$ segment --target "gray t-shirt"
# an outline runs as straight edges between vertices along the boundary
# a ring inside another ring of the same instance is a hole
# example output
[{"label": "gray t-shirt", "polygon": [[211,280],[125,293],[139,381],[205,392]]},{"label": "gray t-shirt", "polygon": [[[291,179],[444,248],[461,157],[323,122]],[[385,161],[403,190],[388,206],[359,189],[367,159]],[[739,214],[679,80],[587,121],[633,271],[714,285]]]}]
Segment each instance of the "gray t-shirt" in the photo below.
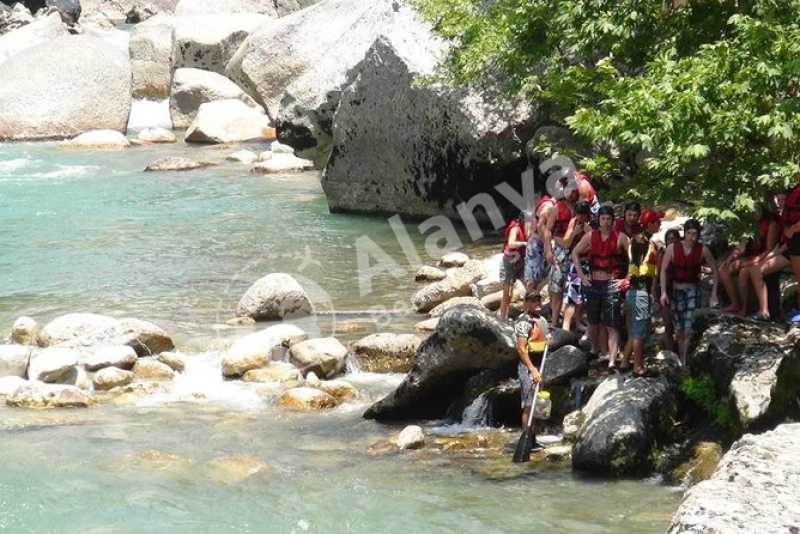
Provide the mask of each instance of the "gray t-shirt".
[{"label": "gray t-shirt", "polygon": [[539,317],[535,317],[527,311],[518,317],[515,323],[515,333],[517,337],[523,337],[527,339],[533,326],[533,321],[537,321],[539,324],[545,337],[549,334],[549,329],[548,324],[545,318],[540,316]]}]

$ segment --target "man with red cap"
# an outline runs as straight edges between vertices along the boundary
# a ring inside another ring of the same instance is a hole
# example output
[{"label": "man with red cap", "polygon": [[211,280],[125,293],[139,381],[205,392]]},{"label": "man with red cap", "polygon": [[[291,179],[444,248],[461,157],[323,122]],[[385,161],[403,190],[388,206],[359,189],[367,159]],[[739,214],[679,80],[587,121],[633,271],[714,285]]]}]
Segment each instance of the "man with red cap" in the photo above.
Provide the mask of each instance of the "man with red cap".
[{"label": "man with red cap", "polygon": [[658,259],[657,248],[651,237],[659,230],[663,214],[651,209],[645,209],[638,220],[644,230],[631,237],[628,254],[629,258],[627,279],[628,289],[626,299],[629,335],[620,369],[626,369],[628,357],[632,352],[634,361],[633,371],[636,376],[644,376],[645,370],[643,363],[643,351],[644,341],[650,333],[651,323],[651,308],[653,296],[655,294]]}]

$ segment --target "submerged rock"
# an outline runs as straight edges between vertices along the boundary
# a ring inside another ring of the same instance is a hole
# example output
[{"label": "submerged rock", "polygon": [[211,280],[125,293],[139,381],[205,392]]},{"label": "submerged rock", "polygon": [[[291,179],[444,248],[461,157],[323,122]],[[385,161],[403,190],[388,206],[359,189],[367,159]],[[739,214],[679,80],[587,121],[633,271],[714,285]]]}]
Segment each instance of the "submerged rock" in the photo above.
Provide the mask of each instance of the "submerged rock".
[{"label": "submerged rock", "polygon": [[10,406],[30,408],[40,408],[87,407],[94,404],[94,400],[86,393],[77,387],[69,385],[51,384],[36,381],[32,381],[21,386],[6,398],[6,403]]},{"label": "submerged rock", "polygon": [[424,447],[425,443],[425,436],[420,426],[414,425],[408,425],[399,434],[396,439],[396,444],[399,449],[418,449]]},{"label": "submerged rock", "polygon": [[159,158],[150,163],[144,170],[147,172],[172,171],[183,171],[204,168],[212,165],[212,163],[193,160],[189,158],[179,157],[162,157],[164,158]]},{"label": "submerged rock", "polygon": [[668,534],[692,534],[696,533],[723,534],[758,532],[774,534],[795,534],[800,524],[800,508],[798,502],[800,485],[800,423],[779,425],[775,430],[759,435],[745,435],[725,454],[711,479],[697,484],[686,492],[682,503],[672,519]]},{"label": "submerged rock", "polygon": [[671,483],[690,486],[702,481],[710,479],[717,467],[722,457],[723,453],[722,447],[719,443],[711,442],[701,442],[693,446],[688,459],[669,473],[669,479]]},{"label": "submerged rock", "polygon": [[280,407],[298,411],[317,411],[332,408],[336,405],[336,401],[334,397],[318,389],[307,387],[295,387],[284,392],[279,398],[276,404]]},{"label": "submerged rock", "polygon": [[269,465],[264,461],[254,456],[242,454],[240,455],[228,456],[211,460],[206,464],[205,469],[207,476],[215,481],[227,484],[234,484],[239,483],[257,474],[270,471]]}]

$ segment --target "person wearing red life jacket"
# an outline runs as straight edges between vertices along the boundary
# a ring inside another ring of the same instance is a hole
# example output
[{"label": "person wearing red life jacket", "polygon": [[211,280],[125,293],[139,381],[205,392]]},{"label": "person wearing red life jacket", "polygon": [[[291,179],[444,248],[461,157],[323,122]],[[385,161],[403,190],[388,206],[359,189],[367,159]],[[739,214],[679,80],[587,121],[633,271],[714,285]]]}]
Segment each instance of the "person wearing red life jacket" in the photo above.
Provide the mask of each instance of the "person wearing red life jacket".
[{"label": "person wearing red life jacket", "polygon": [[785,216],[785,203],[787,195],[782,191],[774,196],[775,205],[778,211],[778,220],[779,228],[777,242],[773,248],[759,257],[757,262],[742,268],[739,273],[739,288],[741,299],[741,307],[737,312],[739,316],[745,317],[748,305],[749,288],[746,283],[752,283],[758,306],[758,310],[747,318],[760,321],[766,321],[777,318],[770,317],[768,303],[768,291],[763,277],[788,269],[792,263],[787,253],[788,239],[784,233],[783,226],[787,224]]},{"label": "person wearing red life jacket", "polygon": [[718,272],[715,260],[709,248],[699,242],[701,227],[697,220],[689,218],[684,225],[684,239],[667,247],[662,265],[661,280],[662,287],[667,287],[667,271],[672,267],[672,292],[668,295],[666,291],[661,294],[661,306],[671,306],[674,326],[677,332],[678,352],[681,363],[685,366],[694,317],[695,310],[701,307],[700,273],[704,263],[711,268],[713,279],[712,293],[709,304],[712,308],[718,304]]},{"label": "person wearing red life jacket", "polygon": [[[630,240],[625,234],[614,230],[614,214],[612,206],[601,206],[598,212],[599,228],[586,234],[573,249],[571,255],[573,264],[582,281],[586,295],[586,307],[592,353],[597,354],[600,347],[600,330],[604,327],[608,335],[609,359],[609,370],[615,369],[617,355],[619,351],[620,329],[622,325],[621,312],[621,286],[624,275],[623,266],[627,263]],[[580,262],[583,255],[588,255],[590,267],[590,274],[585,274],[581,268]]]},{"label": "person wearing red life jacket", "polygon": [[623,210],[623,218],[616,221],[614,229],[619,232],[623,233],[630,238],[643,231],[643,227],[639,221],[642,211],[639,202],[632,200],[625,203]]},{"label": "person wearing red life jacket", "polygon": [[[563,297],[564,307],[562,329],[571,330],[573,317],[576,319],[576,326],[578,331],[585,331],[585,326],[582,322],[583,309],[585,302],[585,295],[583,289],[583,285],[574,265],[570,265],[565,289]],[[572,250],[591,227],[592,212],[590,203],[586,200],[580,199],[575,206],[575,215],[570,222],[564,238],[564,243]],[[582,269],[588,274],[588,261],[582,261]],[[584,257],[582,260],[588,259]]]},{"label": "person wearing red life jacket", "polygon": [[[730,304],[723,311],[743,316],[746,314],[749,297],[749,276],[743,275],[742,271],[751,266],[761,263],[766,257],[768,253],[774,249],[778,242],[781,230],[776,215],[769,210],[769,206],[760,206],[756,211],[758,234],[754,239],[743,239],[726,260],[719,265],[719,275]],[[739,275],[737,280],[738,292],[734,283],[733,276]]]},{"label": "person wearing red life jacket", "polygon": [[[665,233],[665,246],[658,251],[658,268],[656,293],[654,296],[654,301],[661,303],[660,295],[664,292],[671,293],[672,289],[672,276],[671,269],[666,271],[667,275],[667,287],[662,287],[660,283],[660,276],[663,269],[663,262],[666,249],[669,245],[681,241],[681,236],[679,230],[672,228]],[[664,326],[664,349],[670,351],[674,351],[675,340],[671,307],[660,305],[660,311]]]},{"label": "person wearing red life jacket", "polygon": [[[787,248],[786,252],[790,260],[793,273],[799,284],[800,282],[800,172],[795,175],[795,185],[787,192],[784,210],[784,236],[787,240]],[[793,323],[800,322],[800,291],[797,292],[797,310],[791,312],[787,318],[788,321]]]},{"label": "person wearing red life jacket", "polygon": [[500,317],[506,320],[507,316],[514,284],[518,278],[522,280],[525,254],[525,248],[527,240],[524,231],[525,213],[521,212],[516,219],[510,222],[506,229],[503,248],[503,256],[500,271],[500,277],[502,284],[502,294],[500,310]]},{"label": "person wearing red life jacket", "polygon": [[629,330],[629,336],[620,369],[627,368],[627,359],[629,354],[633,354],[633,373],[637,376],[644,376],[646,372],[643,363],[643,353],[644,341],[650,333],[652,301],[656,291],[656,277],[658,269],[658,256],[656,244],[652,240],[652,236],[659,231],[663,214],[651,209],[647,209],[642,212],[639,222],[645,229],[631,238],[629,247],[628,282],[629,287],[626,296],[626,301]]},{"label": "person wearing red life jacket", "polygon": [[544,220],[540,220],[543,226],[541,235],[545,254],[545,259],[550,268],[548,279],[548,290],[550,298],[551,317],[550,322],[551,326],[556,326],[561,309],[563,292],[566,284],[569,265],[569,248],[564,241],[564,236],[574,213],[574,206],[578,199],[577,187],[574,181],[568,181],[563,188],[563,198],[558,200],[554,206],[547,210]]},{"label": "person wearing red life jacket", "polygon": [[539,291],[548,274],[548,266],[545,260],[545,252],[542,234],[544,226],[539,222],[545,220],[550,210],[556,207],[557,201],[546,194],[542,194],[534,206],[531,217],[526,226],[526,233],[528,237],[524,269],[524,281],[527,291]]},{"label": "person wearing red life jacket", "polygon": [[578,194],[579,200],[584,200],[588,202],[590,206],[590,211],[594,217],[596,216],[600,206],[600,202],[597,196],[594,188],[588,175],[581,171],[575,171],[574,177],[578,190]]}]

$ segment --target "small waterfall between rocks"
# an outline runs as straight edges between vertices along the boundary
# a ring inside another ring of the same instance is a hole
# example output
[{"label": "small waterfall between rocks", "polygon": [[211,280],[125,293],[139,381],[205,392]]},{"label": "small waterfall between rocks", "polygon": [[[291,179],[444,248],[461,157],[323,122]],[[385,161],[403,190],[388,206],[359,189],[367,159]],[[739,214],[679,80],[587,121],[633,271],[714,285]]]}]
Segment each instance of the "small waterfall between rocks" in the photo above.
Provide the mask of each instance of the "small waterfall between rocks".
[{"label": "small waterfall between rocks", "polygon": [[462,426],[467,427],[482,426],[486,426],[488,421],[489,404],[487,399],[486,392],[485,392],[480,395],[468,406],[464,410],[462,416]]}]

